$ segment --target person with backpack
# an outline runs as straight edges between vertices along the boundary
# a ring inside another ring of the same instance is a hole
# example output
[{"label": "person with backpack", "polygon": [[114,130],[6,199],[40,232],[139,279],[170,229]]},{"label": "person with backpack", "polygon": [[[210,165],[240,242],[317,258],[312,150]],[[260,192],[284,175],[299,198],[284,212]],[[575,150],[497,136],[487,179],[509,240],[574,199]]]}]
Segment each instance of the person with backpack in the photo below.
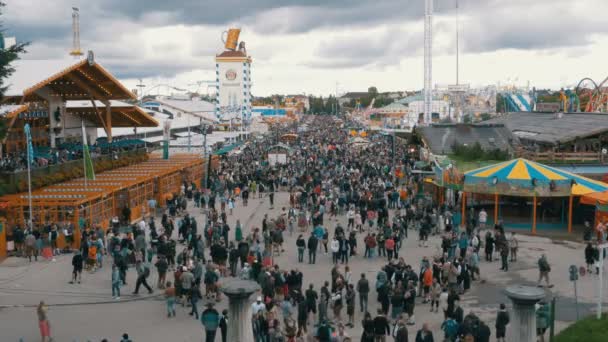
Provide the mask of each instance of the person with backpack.
[{"label": "person with backpack", "polygon": [[205,342],[214,342],[217,329],[219,326],[220,320],[220,316],[218,312],[214,307],[214,304],[210,301],[207,305],[207,309],[202,312],[201,317],[201,322],[204,328],[206,333],[206,337]]},{"label": "person with backpack", "polygon": [[455,342],[458,335],[459,327],[459,325],[454,318],[449,317],[442,323],[441,328],[444,333],[444,340],[447,342]]},{"label": "person with backpack", "polygon": [[137,295],[140,287],[143,284],[150,294],[154,292],[153,291],[152,288],[148,285],[147,280],[150,274],[150,270],[148,265],[144,264],[141,260],[138,260],[136,264],[136,268],[138,276],[136,281],[136,285],[135,290],[132,294]]},{"label": "person with backpack", "polygon": [[538,287],[542,287],[541,283],[544,278],[545,280],[548,288],[554,287],[553,286],[549,280],[549,274],[551,270],[550,264],[548,262],[547,258],[545,254],[542,254],[538,261],[539,275],[538,283]]}]

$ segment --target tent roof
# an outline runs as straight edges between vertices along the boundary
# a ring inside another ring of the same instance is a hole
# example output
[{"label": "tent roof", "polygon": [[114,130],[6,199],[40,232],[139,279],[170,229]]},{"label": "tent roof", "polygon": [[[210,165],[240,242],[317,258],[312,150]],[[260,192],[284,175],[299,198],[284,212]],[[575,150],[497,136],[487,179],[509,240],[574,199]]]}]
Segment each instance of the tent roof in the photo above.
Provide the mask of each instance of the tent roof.
[{"label": "tent roof", "polygon": [[571,190],[571,195],[584,195],[596,192],[608,191],[608,184],[581,176],[552,167],[521,158],[517,158],[512,160],[495,164],[470,171],[465,173],[465,184],[471,182],[477,181],[485,179],[490,180],[496,177],[497,181],[503,183],[514,183],[518,181],[532,181],[532,179],[546,183],[553,181],[562,183],[576,181]]},{"label": "tent roof", "polygon": [[[149,115],[146,111],[139,107],[121,101],[111,100],[110,104],[112,116],[112,127],[156,127],[160,124],[156,119]],[[71,114],[79,115],[83,115],[93,122],[99,127],[103,126],[99,118],[91,101],[66,101],[66,111]],[[95,105],[103,117],[105,117],[105,105],[100,101],[95,101]]]},{"label": "tent roof", "polygon": [[86,100],[90,98],[89,89],[95,98],[118,99],[136,99],[135,95],[125,87],[112,75],[98,63],[94,61],[90,62],[85,59],[79,61],[63,60],[16,60],[11,66],[16,70],[5,82],[8,86],[5,97],[22,97],[24,102],[40,99],[35,92],[48,85],[52,96],[60,96],[69,100]]}]

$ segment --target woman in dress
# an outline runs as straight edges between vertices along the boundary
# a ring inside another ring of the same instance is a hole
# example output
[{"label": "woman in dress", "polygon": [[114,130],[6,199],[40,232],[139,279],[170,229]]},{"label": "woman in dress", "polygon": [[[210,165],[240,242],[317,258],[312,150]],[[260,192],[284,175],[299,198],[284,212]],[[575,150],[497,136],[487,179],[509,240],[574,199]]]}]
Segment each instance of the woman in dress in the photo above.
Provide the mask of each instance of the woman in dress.
[{"label": "woman in dress", "polygon": [[52,341],[51,335],[50,324],[47,317],[48,311],[48,307],[42,300],[37,307],[37,312],[40,332],[41,334],[41,341],[43,342]]}]

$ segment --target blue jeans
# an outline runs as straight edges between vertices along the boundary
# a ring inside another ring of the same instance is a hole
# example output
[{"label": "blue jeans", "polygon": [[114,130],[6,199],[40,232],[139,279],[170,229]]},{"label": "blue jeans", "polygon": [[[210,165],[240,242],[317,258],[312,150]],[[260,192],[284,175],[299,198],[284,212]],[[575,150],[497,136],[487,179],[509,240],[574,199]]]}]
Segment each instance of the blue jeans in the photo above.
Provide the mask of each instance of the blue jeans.
[{"label": "blue jeans", "polygon": [[112,296],[115,297],[120,297],[120,283],[113,283],[112,286]]},{"label": "blue jeans", "polygon": [[175,316],[175,297],[168,297],[166,301],[168,315],[171,316],[171,315]]}]

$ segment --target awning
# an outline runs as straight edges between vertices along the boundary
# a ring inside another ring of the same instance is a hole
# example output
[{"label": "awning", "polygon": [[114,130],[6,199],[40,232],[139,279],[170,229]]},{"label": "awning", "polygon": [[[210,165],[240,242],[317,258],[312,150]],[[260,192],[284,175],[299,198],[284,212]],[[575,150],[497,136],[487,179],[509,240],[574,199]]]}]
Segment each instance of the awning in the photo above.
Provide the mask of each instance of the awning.
[{"label": "awning", "polygon": [[154,143],[159,142],[164,140],[164,136],[160,135],[162,136],[145,137],[147,138],[140,139],[148,143]]},{"label": "awning", "polygon": [[600,204],[608,204],[608,191],[603,191],[605,192],[598,192],[587,194],[583,196],[581,196],[580,201],[581,204],[593,205]]},{"label": "awning", "polygon": [[215,155],[223,155],[228,153],[234,149],[241,145],[241,143],[236,143],[234,144],[233,144],[226,146],[223,147],[213,153]]}]

